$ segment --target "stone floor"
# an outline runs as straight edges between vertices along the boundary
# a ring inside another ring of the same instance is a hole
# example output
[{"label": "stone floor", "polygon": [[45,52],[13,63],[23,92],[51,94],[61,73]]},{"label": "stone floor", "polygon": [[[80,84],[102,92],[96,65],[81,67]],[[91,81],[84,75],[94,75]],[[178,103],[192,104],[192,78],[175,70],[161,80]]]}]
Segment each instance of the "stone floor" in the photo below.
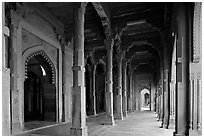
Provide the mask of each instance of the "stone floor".
[{"label": "stone floor", "polygon": [[[155,113],[148,111],[136,111],[132,113],[129,113],[127,117],[122,120],[115,120],[115,124],[114,126],[110,126],[104,125],[104,122],[105,114],[95,115],[97,116],[92,116],[88,118],[87,119],[88,135],[93,136],[172,136],[173,134],[173,129],[169,129],[159,128],[160,124],[157,120],[155,116]],[[44,127],[32,130],[26,131],[19,135],[30,136],[36,135],[47,136],[65,136],[69,135],[70,131],[71,123],[61,123],[59,124],[55,124],[48,126],[44,126]]]}]

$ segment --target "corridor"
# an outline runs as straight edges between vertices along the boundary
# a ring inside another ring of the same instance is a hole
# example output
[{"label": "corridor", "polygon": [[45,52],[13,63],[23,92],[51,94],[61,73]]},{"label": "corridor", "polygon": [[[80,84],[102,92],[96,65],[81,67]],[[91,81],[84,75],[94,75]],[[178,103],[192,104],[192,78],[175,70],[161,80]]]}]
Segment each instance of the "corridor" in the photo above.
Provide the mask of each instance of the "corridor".
[{"label": "corridor", "polygon": [[[163,129],[159,127],[161,123],[162,122],[157,121],[157,118],[155,117],[155,113],[150,111],[134,111],[136,112],[129,113],[127,117],[122,120],[118,120],[118,119],[115,120],[115,124],[114,126],[108,125],[104,125],[105,114],[101,114],[87,118],[88,135],[91,136],[172,136],[173,134],[173,129]],[[25,132],[19,135],[28,136],[37,136],[35,135],[42,136],[63,136],[70,135],[69,132],[71,125],[71,123],[61,123],[61,124],[46,126],[48,127],[44,127],[31,131]]]},{"label": "corridor", "polygon": [[150,136],[158,135],[165,136],[173,135],[178,136],[201,135],[202,129],[202,49],[201,33],[202,20],[201,16],[202,2],[75,2],[3,2],[2,7],[2,83],[2,135],[60,135],[83,136],[91,135],[98,136],[108,135],[113,136],[119,135]]}]

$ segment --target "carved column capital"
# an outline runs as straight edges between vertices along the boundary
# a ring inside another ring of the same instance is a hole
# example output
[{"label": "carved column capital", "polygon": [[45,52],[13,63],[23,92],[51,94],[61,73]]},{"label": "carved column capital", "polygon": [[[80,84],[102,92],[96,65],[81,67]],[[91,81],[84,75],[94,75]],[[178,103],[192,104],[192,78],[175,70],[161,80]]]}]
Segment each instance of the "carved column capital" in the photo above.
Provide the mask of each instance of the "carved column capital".
[{"label": "carved column capital", "polygon": [[104,43],[107,50],[109,50],[113,48],[114,43],[114,39],[108,39],[104,40]]},{"label": "carved column capital", "polygon": [[117,62],[123,63],[122,62],[123,57],[124,59],[124,54],[121,52],[119,52],[116,56]]}]

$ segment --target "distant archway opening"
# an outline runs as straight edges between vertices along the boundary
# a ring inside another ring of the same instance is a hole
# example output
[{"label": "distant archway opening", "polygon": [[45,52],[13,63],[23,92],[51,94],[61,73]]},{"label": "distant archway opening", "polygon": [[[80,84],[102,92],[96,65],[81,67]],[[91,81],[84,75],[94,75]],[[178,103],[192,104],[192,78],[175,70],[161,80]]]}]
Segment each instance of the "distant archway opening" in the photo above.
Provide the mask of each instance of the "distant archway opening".
[{"label": "distant archway opening", "polygon": [[42,120],[55,122],[56,120],[56,95],[55,76],[54,66],[51,61],[45,53],[41,51],[41,52],[34,53],[27,57],[25,64],[25,71],[26,75],[24,83],[24,120],[25,122],[32,121],[42,121]]},{"label": "distant archway opening", "polygon": [[141,106],[141,110],[150,110],[150,91],[148,89],[144,88],[141,92],[141,96],[140,94],[141,98],[141,104],[140,102]]}]

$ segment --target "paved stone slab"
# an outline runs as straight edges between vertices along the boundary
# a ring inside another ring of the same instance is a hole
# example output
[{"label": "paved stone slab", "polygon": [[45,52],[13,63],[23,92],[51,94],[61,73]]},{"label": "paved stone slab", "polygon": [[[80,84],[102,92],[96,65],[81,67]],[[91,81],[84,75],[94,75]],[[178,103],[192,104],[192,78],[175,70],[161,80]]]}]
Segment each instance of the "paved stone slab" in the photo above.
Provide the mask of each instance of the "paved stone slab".
[{"label": "paved stone slab", "polygon": [[[105,115],[106,114],[102,114],[94,116],[87,118],[88,134],[88,135],[93,136],[172,136],[173,134],[173,129],[171,129],[159,128],[161,122],[158,122],[156,118],[154,113],[149,111],[137,111],[130,113],[127,117],[122,120],[115,120],[115,125],[113,126],[104,125]],[[46,136],[68,136],[70,132],[71,123],[62,123],[53,126],[40,129],[34,131],[30,131],[20,135],[31,136],[37,135]]]}]

